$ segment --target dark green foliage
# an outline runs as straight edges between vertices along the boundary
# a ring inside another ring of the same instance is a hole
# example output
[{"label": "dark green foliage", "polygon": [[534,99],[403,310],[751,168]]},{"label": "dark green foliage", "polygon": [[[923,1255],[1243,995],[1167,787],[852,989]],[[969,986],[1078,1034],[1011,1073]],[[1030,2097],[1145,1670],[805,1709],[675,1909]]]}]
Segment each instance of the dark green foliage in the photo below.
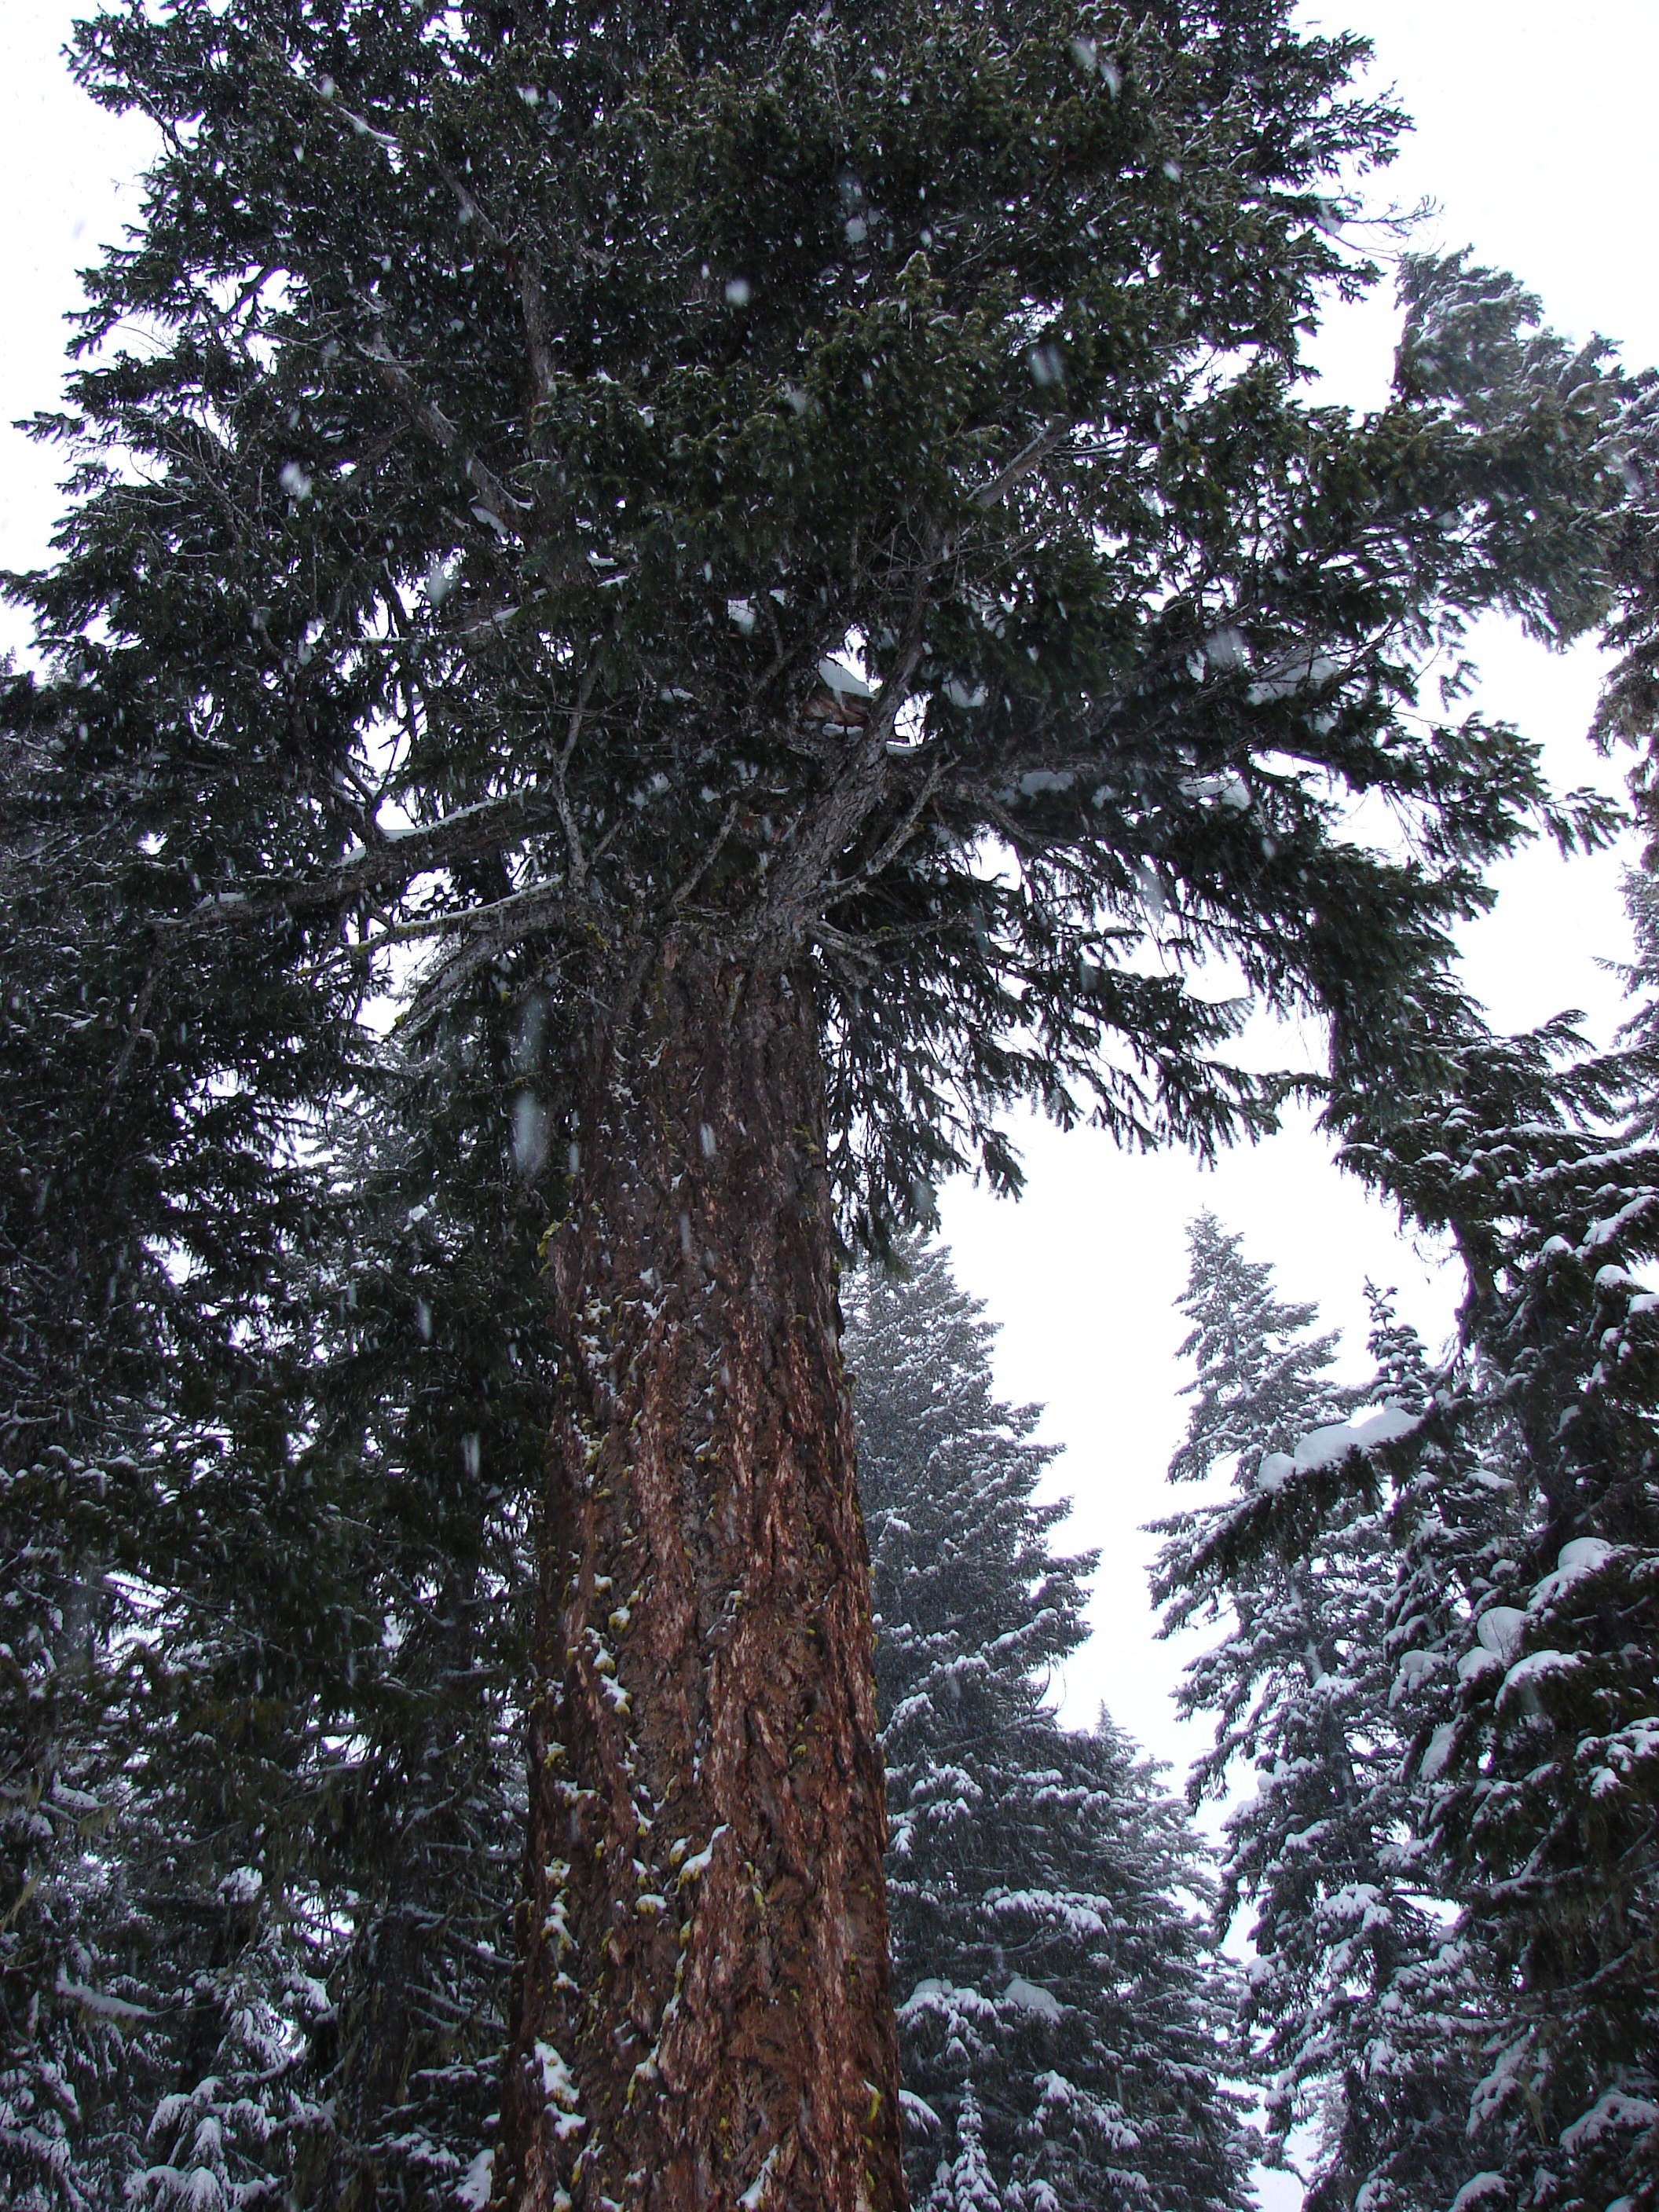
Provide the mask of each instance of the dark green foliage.
[{"label": "dark green foliage", "polygon": [[[190,1115],[167,1086],[126,1078],[158,1048],[137,1009],[125,1038],[107,997],[109,957],[126,948],[141,999],[146,951],[119,927],[137,859],[106,788],[94,805],[70,801],[50,737],[18,745],[3,855],[16,955],[6,1012],[8,1121],[8,1411],[3,1474],[5,1920],[0,2159],[20,2204],[102,2204],[135,2185],[147,2202],[319,2200],[372,2166],[385,2201],[434,2202],[478,2147],[494,2106],[521,1799],[511,1693],[523,1674],[526,1507],[547,1425],[544,1358],[534,1322],[534,1243],[543,1222],[499,1140],[440,1188],[432,1155],[483,1091],[507,1115],[515,1025],[495,1018],[495,1061],[466,1072],[441,1038],[401,1079],[437,1091],[444,1111],[415,1123],[368,1093],[307,1164],[252,1085]],[[179,1146],[200,1147],[201,1175],[166,1195],[155,1172]],[[303,1279],[286,1256],[290,1237],[305,1242]]]},{"label": "dark green foliage", "polygon": [[[98,98],[154,115],[166,138],[138,238],[93,276],[87,346],[142,316],[164,342],[88,358],[49,434],[79,456],[59,567],[23,587],[53,655],[75,773],[91,781],[142,759],[156,864],[128,896],[129,934],[160,929],[153,1069],[239,1066],[263,1099],[272,1048],[346,1017],[376,942],[430,930],[444,945],[428,1005],[528,938],[549,985],[552,1040],[580,1034],[584,990],[613,994],[639,940],[675,926],[810,943],[831,1048],[848,1207],[878,1228],[964,1157],[1014,1176],[990,1114],[1021,1093],[1143,1136],[1175,1127],[1204,1144],[1261,1121],[1261,1087],[1210,1063],[1232,1018],[1121,957],[1148,903],[1173,909],[1178,946],[1224,951],[1254,987],[1340,1007],[1426,952],[1542,797],[1528,749],[1510,731],[1419,722],[1414,658],[1494,600],[1564,635],[1601,611],[1600,550],[1620,489],[1601,449],[1614,386],[1530,325],[1535,303],[1461,266],[1413,265],[1399,401],[1367,424],[1299,404],[1295,348],[1323,288],[1367,278],[1328,233],[1331,180],[1341,162],[1386,155],[1395,118],[1341,96],[1354,42],[1297,40],[1256,0],[1170,17],[891,10],[808,22],[773,9],[601,18],[568,35],[557,13],[191,3],[160,20],[115,10],[82,34],[80,71]],[[182,981],[257,923],[258,959],[232,970],[246,1042],[172,1018]],[[1406,866],[1338,839],[1334,785],[1392,792],[1418,829]],[[860,638],[882,690],[864,735],[810,716],[819,659]],[[431,832],[389,848],[377,817],[391,803]],[[1018,885],[982,863],[987,831],[1021,854]],[[541,1103],[562,1129],[561,1045]]]},{"label": "dark green foliage", "polygon": [[[1643,998],[1623,1049],[1589,1054],[1562,1024],[1517,1041],[1436,1039],[1450,1085],[1353,1116],[1355,1163],[1416,1212],[1449,1225],[1471,1264],[1466,1352],[1427,1438],[1443,1430],[1476,1444],[1492,1499],[1485,1516],[1460,1510],[1455,1565],[1463,1591],[1451,1623],[1425,1639],[1419,1740],[1443,1881],[1504,1973],[1475,2112],[1498,2141],[1506,2188],[1540,2205],[1652,2202],[1659,2162],[1659,2021],[1654,2000],[1659,1870],[1659,1335],[1640,1276],[1659,1253],[1659,1156],[1653,1148],[1652,895],[1644,880],[1631,886],[1641,957],[1630,981]],[[1423,1531],[1444,1544],[1432,1468],[1419,1459],[1406,1474],[1399,1511],[1410,1556]],[[1401,1615],[1396,1641],[1421,1624]]]},{"label": "dark green foliage", "polygon": [[876,1663],[893,1829],[887,1873],[915,2199],[947,2212],[1003,2205],[1055,2212],[1147,2204],[1215,2209],[1243,2203],[1250,2140],[1216,2075],[1231,1987],[1186,1905],[1208,1887],[1196,1840],[1152,1766],[1107,1719],[1090,1735],[1060,1729],[1042,1700],[1055,1667],[1082,1642],[1085,1558],[1056,1559],[1048,1539],[1066,1509],[1033,1495],[1052,1450],[1029,1442],[1036,1409],[1011,1409],[993,1396],[987,1328],[936,1250],[908,1247],[902,1280],[869,1273],[853,1285],[848,1334],[879,1638]]}]

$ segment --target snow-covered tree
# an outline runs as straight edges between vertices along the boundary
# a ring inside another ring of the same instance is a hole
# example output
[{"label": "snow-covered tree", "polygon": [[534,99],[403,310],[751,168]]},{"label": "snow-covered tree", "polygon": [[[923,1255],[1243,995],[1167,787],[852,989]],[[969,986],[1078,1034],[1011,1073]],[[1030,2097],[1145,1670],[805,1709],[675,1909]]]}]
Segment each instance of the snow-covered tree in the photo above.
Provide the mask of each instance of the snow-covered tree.
[{"label": "snow-covered tree", "polygon": [[982,1310],[956,1287],[941,1249],[907,1246],[901,1276],[866,1271],[851,1285],[848,1336],[878,1623],[877,1680],[892,1824],[888,1869],[913,2196],[919,2205],[1047,2212],[1158,2206],[1212,2212],[1243,2203],[1249,2138],[1217,2075],[1233,1986],[1197,1923],[1209,1884],[1196,1838],[1152,1766],[1105,1717],[1091,1735],[1062,1730],[1045,1701],[1056,1669],[1085,1638],[1084,1582],[1092,1559],[1055,1555],[1049,1540],[1066,1506],[1036,1496],[1052,1449],[1030,1441],[1038,1413],[996,1400]]},{"label": "snow-covered tree", "polygon": [[1308,2201],[1323,2210],[1447,2204],[1458,2185],[1470,2088],[1470,1966],[1412,1850],[1421,1802],[1406,1771],[1389,1635],[1397,1569],[1384,1499],[1374,1487],[1319,1479],[1344,1461],[1359,1407],[1380,1407],[1358,1433],[1386,1436],[1423,1412],[1431,1384],[1416,1342],[1374,1298],[1378,1376],[1365,1388],[1334,1382],[1334,1336],[1309,1334],[1316,1309],[1275,1297],[1269,1264],[1244,1258],[1241,1241],[1205,1214],[1190,1226],[1191,1272],[1180,1306],[1192,1325],[1182,1352],[1195,1364],[1188,1431],[1169,1470],[1176,1482],[1229,1474],[1229,1493],[1167,1519],[1154,1581],[1169,1632],[1200,1618],[1224,1620],[1227,1634],[1188,1665],[1178,1701],[1184,1712],[1216,1715],[1215,1742],[1193,1768],[1192,1794],[1224,1796],[1248,1760],[1256,1787],[1228,1814],[1220,1918],[1248,1907],[1253,1949],[1237,2063],[1264,2087],[1269,2136],[1278,2151],[1297,2124],[1316,2121],[1319,2140]]},{"label": "snow-covered tree", "polygon": [[480,2149],[498,2096],[520,1827],[527,1498],[544,1456],[549,1412],[533,1326],[535,1238],[517,1177],[494,1159],[494,1199],[453,1175],[437,1219],[431,1164],[367,1097],[330,1150],[335,1188],[307,1187],[313,1223],[303,1279],[282,1261],[237,1287],[236,1190],[293,1175],[269,1128],[239,1170],[233,1116],[224,1159],[170,1248],[234,1301],[238,1340],[218,1345],[134,1232],[118,1147],[164,1145],[173,1106],[163,1089],[104,1090],[83,1062],[109,1010],[91,1000],[62,865],[108,865],[94,838],[40,848],[36,785],[9,821],[27,879],[10,900],[22,961],[6,1033],[10,1097],[40,1103],[5,1133],[48,1201],[8,1212],[16,1299],[3,1314],[13,1385],[0,1503],[3,1778],[0,1831],[11,1910],[1,1930],[0,2167],[21,2204],[321,2203],[395,2189],[407,2203],[439,2202]]},{"label": "snow-covered tree", "polygon": [[[524,1310],[526,1223],[548,1233],[541,1363],[559,1378],[536,1544],[526,1852],[497,2195],[521,2209],[766,2185],[842,2212],[901,2194],[865,1572],[834,1306],[839,1236],[889,1237],[958,1164],[1018,1180],[996,1116],[1012,1100],[1203,1147],[1267,1124],[1277,1090],[1226,1063],[1238,1015],[1180,980],[1206,953],[1362,1041],[1483,896],[1481,869],[1540,817],[1594,833],[1593,806],[1555,815],[1518,734],[1419,713],[1417,665],[1492,605],[1565,637],[1636,590],[1642,529],[1608,443],[1622,394],[1600,356],[1562,345],[1514,284],[1459,264],[1410,264],[1396,392],[1362,422],[1304,404],[1299,347],[1324,298],[1370,280],[1342,230],[1341,192],[1391,145],[1398,118],[1347,90],[1361,44],[1302,33],[1285,0],[1160,6],[647,4],[402,0],[125,0],[76,31],[76,66],[94,98],[149,116],[160,137],[137,227],[94,270],[65,408],[40,424],[70,455],[69,509],[52,567],[13,586],[36,618],[41,668],[4,689],[5,742],[38,747],[48,832],[113,840],[106,868],[67,872],[79,981],[33,960],[7,996],[7,1260],[104,1403],[120,1338],[165,1352],[158,1538],[134,1522],[164,1613],[193,1607],[197,1556],[264,1540],[246,1497],[275,1511],[300,1587],[331,1588],[321,1534],[362,1522],[301,1508],[313,1402],[307,1328],[272,1310],[339,1248],[325,1130],[371,1090],[435,1064],[455,1085],[428,1158],[500,1268],[500,1310]],[[353,1742],[370,1609],[351,1604],[292,1662],[289,1722]],[[31,1414],[16,1431],[32,1548],[62,1534]],[[481,1152],[525,1190],[513,1235],[463,1200]],[[1357,845],[1346,800],[1394,800],[1409,859]],[[414,961],[397,1040],[363,1020],[365,1000]],[[72,1112],[28,1056],[39,1039],[76,1079]],[[292,1594],[255,1570],[240,1587],[292,1623]],[[251,1623],[246,1680],[289,1647]],[[432,1090],[405,1084],[417,1155]],[[246,1487],[212,1421],[230,1406]]]},{"label": "snow-covered tree", "polygon": [[[1306,1802],[1318,1747],[1289,1741],[1231,1828],[1255,1850],[1239,1889],[1282,1908],[1260,1917],[1250,2011],[1292,2054],[1273,2091],[1293,2117],[1324,2084],[1316,2205],[1651,2205],[1659,2169],[1659,2062],[1652,1949],[1659,1914],[1659,1687],[1653,1632],[1659,1577],[1659,1306],[1639,1273],[1659,1256],[1652,994],[1658,971],[1650,884],[1631,885],[1640,954],[1629,979],[1641,1003],[1619,1048],[1592,1053],[1563,1019],[1525,1037],[1493,1038],[1444,999],[1402,1008],[1394,1041],[1399,1080],[1334,1091],[1346,1160],[1419,1223],[1450,1232],[1469,1276],[1457,1346],[1439,1368],[1380,1305],[1366,1419],[1267,1436],[1285,1455],[1246,1455],[1236,1492],[1165,1554],[1164,1588],[1181,1605],[1314,1581],[1345,1624],[1328,1697],[1352,1790],[1346,1802],[1327,1779]],[[1259,1635],[1200,1662],[1213,1682],[1255,1677]],[[1281,1927],[1304,1965],[1301,1983],[1284,1986]],[[1282,1731],[1271,1697],[1257,1692],[1257,1712]]]},{"label": "snow-covered tree", "polygon": [[[1430,1038],[1432,1085],[1352,1105],[1350,1159],[1417,1216],[1450,1230],[1469,1267],[1463,1351],[1400,1475],[1406,1559],[1429,1533],[1441,1582],[1437,1607],[1403,1579],[1394,1626],[1402,1682],[1417,1691],[1416,1770],[1431,1791],[1424,1823],[1429,1879],[1459,1905],[1462,1933],[1490,1951],[1498,1972],[1472,2118],[1487,2156],[1470,2182],[1497,2200],[1550,2206],[1654,2202],[1659,2173],[1659,2019],[1652,1963],[1659,1911],[1659,1305],[1638,1273],[1659,1258],[1659,1152],[1654,1143],[1653,992],[1659,975],[1650,884],[1630,889],[1640,955],[1629,981],[1643,1000],[1620,1049],[1588,1053],[1564,1022],[1522,1039]],[[1475,1463],[1450,1516],[1437,1494],[1436,1447]]]}]

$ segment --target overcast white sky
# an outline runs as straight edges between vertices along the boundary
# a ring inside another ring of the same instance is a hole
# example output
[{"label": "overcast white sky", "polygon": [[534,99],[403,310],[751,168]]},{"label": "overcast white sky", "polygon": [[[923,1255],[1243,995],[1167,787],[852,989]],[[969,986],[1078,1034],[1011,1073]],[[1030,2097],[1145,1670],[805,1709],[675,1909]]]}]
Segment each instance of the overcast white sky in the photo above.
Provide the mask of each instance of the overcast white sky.
[{"label": "overcast white sky", "polygon": [[[1327,1148],[1304,1125],[1206,1174],[1183,1156],[1127,1158],[1097,1134],[1031,1127],[1024,1145],[1030,1185],[1017,1206],[957,1184],[944,1193],[941,1209],[960,1278],[1001,1325],[998,1376],[1008,1396],[1046,1404],[1042,1434],[1068,1447],[1053,1479],[1074,1501],[1074,1540],[1102,1550],[1091,1644],[1066,1670],[1064,1712],[1085,1723],[1103,1699],[1147,1747],[1183,1766],[1204,1732],[1175,1722],[1168,1693],[1200,1634],[1179,1650],[1152,1640],[1144,1572],[1153,1546],[1139,1528],[1173,1501],[1162,1472],[1186,1422],[1174,1300],[1186,1277],[1183,1224],[1203,1206],[1245,1235],[1249,1255],[1274,1262],[1283,1294],[1316,1301],[1352,1345],[1348,1371],[1364,1374],[1364,1279],[1399,1285],[1403,1310],[1437,1342],[1447,1334],[1462,1285],[1432,1248],[1401,1239],[1391,1218],[1331,1165]],[[1376,199],[1437,204],[1419,239],[1515,270],[1570,336],[1604,331],[1635,366],[1659,362],[1659,302],[1654,240],[1659,187],[1659,11],[1651,0],[1588,0],[1571,9],[1534,0],[1322,0],[1301,10],[1304,21],[1360,30],[1375,42],[1374,83],[1395,87],[1418,125],[1399,161],[1370,187]],[[1536,848],[1504,871],[1497,909],[1462,939],[1468,976],[1498,1024],[1518,1029],[1576,1006],[1604,1038],[1620,1018],[1617,988],[1595,963],[1630,951],[1618,879],[1634,847],[1568,866]],[[1620,787],[1621,769],[1598,761],[1584,740],[1601,669],[1592,647],[1553,657],[1496,622],[1481,631],[1482,708],[1506,716],[1541,741],[1557,784]],[[1317,349],[1331,398],[1364,407],[1386,393],[1395,324],[1390,293],[1342,316]],[[1291,1036],[1284,1058],[1318,1055],[1318,1038]]]},{"label": "overcast white sky", "polygon": [[[961,1279],[1001,1325],[997,1371],[1008,1395],[1046,1403],[1042,1434],[1068,1446],[1055,1481],[1075,1499],[1074,1541],[1103,1548],[1092,1645],[1071,1666],[1064,1688],[1067,1717],[1085,1722],[1103,1698],[1150,1748],[1183,1762],[1190,1741],[1173,1723],[1167,1696],[1182,1656],[1152,1640],[1140,1525],[1166,1505],[1162,1471],[1183,1423],[1172,1301],[1184,1277],[1183,1222],[1206,1204],[1278,1267],[1285,1293],[1315,1299],[1361,1344],[1364,1277],[1399,1284],[1407,1310],[1437,1340],[1447,1329],[1458,1289],[1434,1252],[1404,1243],[1304,1127],[1202,1176],[1185,1158],[1127,1159],[1097,1135],[1034,1127],[1024,1139],[1030,1185],[1017,1207],[958,1186],[943,1194],[942,1212]],[[1376,82],[1395,86],[1419,129],[1376,192],[1406,207],[1428,196],[1439,204],[1421,238],[1512,268],[1539,292],[1557,326],[1580,338],[1597,328],[1620,342],[1631,363],[1659,362],[1659,315],[1653,241],[1659,174],[1659,8],[1646,0],[1363,0],[1319,2],[1306,20],[1364,31],[1376,43]],[[0,295],[8,310],[0,364],[0,423],[53,403],[76,268],[137,213],[135,179],[149,144],[145,125],[104,118],[69,84],[57,54],[74,9],[54,0],[0,0],[7,64],[0,82]],[[1496,915],[1467,933],[1468,972],[1499,1023],[1520,1027],[1571,1005],[1588,1008],[1603,1036],[1617,1018],[1616,994],[1595,961],[1627,951],[1615,858],[1571,866],[1535,853],[1506,872]],[[1486,709],[1507,714],[1544,741],[1558,781],[1617,781],[1583,743],[1599,674],[1591,650],[1554,659],[1495,627],[1483,639]],[[41,559],[57,507],[52,459],[0,430],[0,567]],[[1394,317],[1387,297],[1346,315],[1320,346],[1331,397],[1364,406],[1386,390]],[[1298,1059],[1318,1054],[1317,1037],[1285,1040]],[[15,619],[0,615],[0,644],[21,641]]]}]

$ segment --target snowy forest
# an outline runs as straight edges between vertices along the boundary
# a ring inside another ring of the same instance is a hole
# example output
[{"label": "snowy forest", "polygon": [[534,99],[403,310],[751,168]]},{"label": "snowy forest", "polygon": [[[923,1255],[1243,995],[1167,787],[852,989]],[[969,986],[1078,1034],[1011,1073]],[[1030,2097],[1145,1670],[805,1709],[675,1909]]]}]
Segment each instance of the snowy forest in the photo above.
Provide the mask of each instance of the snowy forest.
[{"label": "snowy forest", "polygon": [[[1249,2212],[1274,2168],[1316,2212],[1659,2212],[1659,842],[1627,872],[1622,1026],[1608,1042],[1568,1015],[1508,1035],[1468,988],[1456,939],[1528,840],[1589,856],[1659,832],[1659,373],[1557,331],[1525,274],[1426,249],[1384,186],[1409,118],[1366,75],[1367,46],[1279,0],[89,0],[64,59],[86,99],[153,134],[134,219],[82,273],[65,376],[27,425],[62,484],[51,556],[0,577],[30,641],[0,669],[0,2197],[36,2212]],[[1185,1400],[1149,1590],[1202,1752],[1173,1773],[1113,1717],[1061,1713],[1097,1557],[1073,1547],[1040,1408],[999,1395],[994,1330],[939,1235],[953,1177],[1017,1201],[1024,1113],[1207,1162],[1311,1114],[1346,1176],[1456,1268],[1455,1326],[1429,1341],[1379,1282],[1361,1355],[1216,1212],[1172,1218]],[[1603,656],[1583,787],[1557,788],[1532,733],[1480,708],[1477,645],[1489,620]],[[1328,318],[1369,298],[1393,302],[1393,382],[1375,408],[1323,398],[1311,356]],[[1263,1065],[1261,1015],[1317,1040],[1313,1063]]]}]

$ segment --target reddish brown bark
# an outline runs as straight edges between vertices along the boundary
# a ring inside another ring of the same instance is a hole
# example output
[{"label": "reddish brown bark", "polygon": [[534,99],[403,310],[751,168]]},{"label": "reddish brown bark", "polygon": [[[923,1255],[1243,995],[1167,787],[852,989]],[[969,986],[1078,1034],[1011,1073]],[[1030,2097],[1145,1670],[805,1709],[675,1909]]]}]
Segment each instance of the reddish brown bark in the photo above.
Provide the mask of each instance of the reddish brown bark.
[{"label": "reddish brown bark", "polygon": [[904,2203],[882,1870],[885,1809],[873,1705],[867,1557],[856,1498],[823,1146],[822,1059],[812,1006],[787,977],[714,968],[666,955],[635,1036],[617,1051],[580,1133],[579,1204],[550,1243],[550,1267],[562,1369],[539,1595],[539,1700],[532,1714],[529,1858],[496,2197],[518,2212],[604,2206],[898,2212]]}]

